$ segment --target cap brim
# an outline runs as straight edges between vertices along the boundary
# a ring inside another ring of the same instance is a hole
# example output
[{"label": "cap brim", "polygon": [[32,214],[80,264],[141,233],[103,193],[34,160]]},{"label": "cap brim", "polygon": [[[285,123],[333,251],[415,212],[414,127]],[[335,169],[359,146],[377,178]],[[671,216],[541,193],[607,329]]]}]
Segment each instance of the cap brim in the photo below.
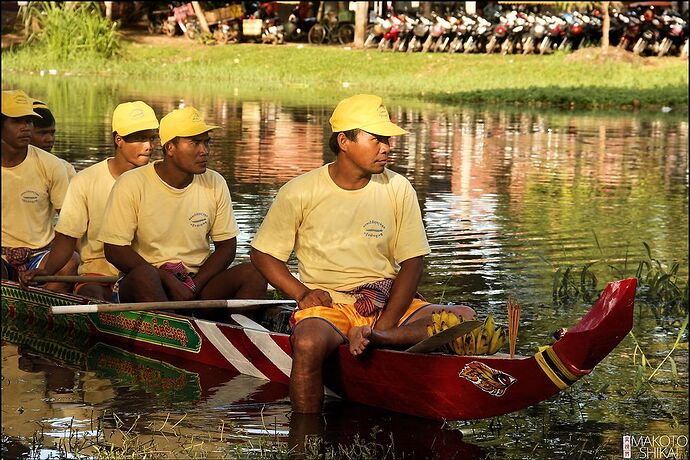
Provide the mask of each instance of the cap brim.
[{"label": "cap brim", "polygon": [[380,122],[374,123],[363,126],[362,125],[360,129],[370,133],[382,136],[394,136],[407,134],[408,132],[391,122],[387,121],[382,121]]},{"label": "cap brim", "polygon": [[11,118],[19,118],[27,116],[32,116],[40,118],[44,118],[42,116],[35,112],[31,111],[22,111],[18,112],[10,111],[9,111],[1,113],[4,115]]}]

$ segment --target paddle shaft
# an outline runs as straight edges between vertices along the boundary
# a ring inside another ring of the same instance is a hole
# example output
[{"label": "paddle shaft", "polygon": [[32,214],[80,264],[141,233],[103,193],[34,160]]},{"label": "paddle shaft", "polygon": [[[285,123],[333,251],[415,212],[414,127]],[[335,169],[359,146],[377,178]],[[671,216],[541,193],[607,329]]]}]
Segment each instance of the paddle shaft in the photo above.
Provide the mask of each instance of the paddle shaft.
[{"label": "paddle shaft", "polygon": [[91,282],[96,283],[114,283],[120,278],[116,276],[99,276],[77,275],[68,276],[68,275],[60,276],[62,275],[46,275],[42,276],[35,276],[34,279],[37,283],[60,282],[69,283],[87,283]]},{"label": "paddle shaft", "polygon": [[243,299],[230,299],[228,300],[203,300],[181,301],[153,302],[124,303],[116,304],[96,304],[76,305],[56,306],[52,307],[52,314],[59,314],[92,313],[105,312],[142,311],[155,310],[195,309],[206,308],[226,308],[241,311],[250,311],[262,308],[267,305],[280,305],[295,304],[295,301],[289,300],[265,300]]}]

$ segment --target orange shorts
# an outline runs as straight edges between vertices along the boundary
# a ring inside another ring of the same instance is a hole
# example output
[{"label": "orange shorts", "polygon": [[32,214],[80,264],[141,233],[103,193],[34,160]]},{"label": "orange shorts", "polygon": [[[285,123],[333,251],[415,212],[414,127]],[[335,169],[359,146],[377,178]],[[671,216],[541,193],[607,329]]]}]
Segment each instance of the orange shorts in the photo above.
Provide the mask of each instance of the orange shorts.
[{"label": "orange shorts", "polygon": [[[295,310],[290,320],[290,324],[293,329],[299,321],[309,318],[320,318],[330,323],[336,329],[347,339],[348,334],[351,327],[367,325],[373,327],[382,312],[369,316],[364,316],[360,315],[352,304],[333,304],[332,307],[313,307],[302,310]],[[424,307],[431,304],[427,301],[415,297],[411,302],[408,308],[397,323],[398,326],[403,325],[411,316]]]},{"label": "orange shorts", "polygon": [[73,294],[78,294],[80,289],[87,284],[98,284],[102,286],[107,287],[112,291],[115,283],[101,283],[97,282],[95,278],[98,277],[109,276],[98,273],[84,273],[83,276],[90,276],[94,277],[94,281],[82,282],[76,283],[73,289]]}]

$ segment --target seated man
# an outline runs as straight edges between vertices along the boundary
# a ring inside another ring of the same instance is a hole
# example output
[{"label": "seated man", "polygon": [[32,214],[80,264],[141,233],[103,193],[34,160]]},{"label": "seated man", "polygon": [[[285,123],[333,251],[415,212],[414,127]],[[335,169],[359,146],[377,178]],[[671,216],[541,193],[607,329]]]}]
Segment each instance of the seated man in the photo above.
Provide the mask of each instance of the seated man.
[{"label": "seated man", "polygon": [[[2,146],[1,150],[2,166],[2,278],[18,280],[18,273],[31,269],[45,266],[45,257],[50,251],[54,237],[53,216],[62,206],[68,184],[68,175],[62,160],[47,152],[30,144],[34,120],[41,117],[32,108],[33,99],[20,90],[2,91]],[[72,252],[61,267],[57,267],[56,274],[61,275],[75,275],[79,259],[77,254]],[[61,291],[70,291],[71,283],[47,283],[46,288]]]},{"label": "seated man", "polygon": [[110,301],[113,295],[112,290],[114,283],[99,283],[95,278],[101,276],[116,276],[120,272],[106,260],[103,250],[103,244],[96,239],[100,229],[108,197],[117,178],[126,171],[148,164],[149,159],[158,143],[158,120],[153,109],[142,101],[121,103],[115,108],[112,118],[112,134],[115,151],[114,155],[79,172],[71,182],[55,229],[56,235],[52,250],[43,268],[28,271],[20,276],[22,283],[30,285],[35,284],[34,277],[38,275],[53,275],[64,263],[77,246],[77,242],[81,241],[80,249],[81,262],[78,270],[80,275],[94,276],[94,281],[78,283],[73,292],[83,295]]},{"label": "seated man", "polygon": [[[239,229],[234,217],[231,198],[226,181],[220,174],[207,168],[210,140],[209,132],[217,127],[206,124],[197,110],[191,106],[171,112],[160,120],[160,135],[164,158],[122,175],[115,184],[109,198],[102,227],[98,239],[104,243],[106,259],[125,274],[119,285],[120,301],[129,302],[205,299],[252,298],[260,299],[266,296],[267,283],[249,262],[228,268],[234,259],[236,251],[236,239]],[[226,320],[228,311],[221,311],[219,317]],[[211,253],[209,239],[213,240],[215,250]]]},{"label": "seated man", "polygon": [[[34,119],[34,127],[30,144],[51,153],[55,142],[56,122],[52,113],[46,104],[34,98],[33,103],[34,112],[38,114],[41,118]],[[64,159],[61,159],[67,170],[68,176],[70,180],[76,175],[76,171],[73,165]]]},{"label": "seated man", "polygon": [[[407,132],[391,122],[380,97],[369,95],[357,95],[339,102],[330,120],[333,133],[328,144],[336,156],[335,161],[291,180],[280,189],[252,244],[251,260],[270,283],[299,303],[292,319],[293,329],[291,340],[293,351],[290,392],[293,411],[297,413],[315,413],[321,410],[323,395],[323,363],[339,345],[348,342],[352,355],[360,355],[369,344],[406,347],[426,338],[433,313],[442,310],[415,295],[424,265],[423,258],[429,250],[416,193],[407,178],[385,168],[391,151],[389,138]],[[292,276],[285,263],[294,250],[297,259],[301,281]],[[471,307],[442,307],[468,319],[475,315]]]}]

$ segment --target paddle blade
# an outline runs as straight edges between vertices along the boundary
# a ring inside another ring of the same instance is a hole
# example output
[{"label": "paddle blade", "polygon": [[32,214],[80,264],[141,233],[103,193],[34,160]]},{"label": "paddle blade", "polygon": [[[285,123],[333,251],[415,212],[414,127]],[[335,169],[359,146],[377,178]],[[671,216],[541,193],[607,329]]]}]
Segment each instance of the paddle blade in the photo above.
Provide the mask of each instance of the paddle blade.
[{"label": "paddle blade", "polygon": [[415,353],[425,353],[433,351],[459,337],[463,336],[481,326],[484,322],[475,320],[465,321],[449,328],[425,339],[412,346],[405,351]]}]

